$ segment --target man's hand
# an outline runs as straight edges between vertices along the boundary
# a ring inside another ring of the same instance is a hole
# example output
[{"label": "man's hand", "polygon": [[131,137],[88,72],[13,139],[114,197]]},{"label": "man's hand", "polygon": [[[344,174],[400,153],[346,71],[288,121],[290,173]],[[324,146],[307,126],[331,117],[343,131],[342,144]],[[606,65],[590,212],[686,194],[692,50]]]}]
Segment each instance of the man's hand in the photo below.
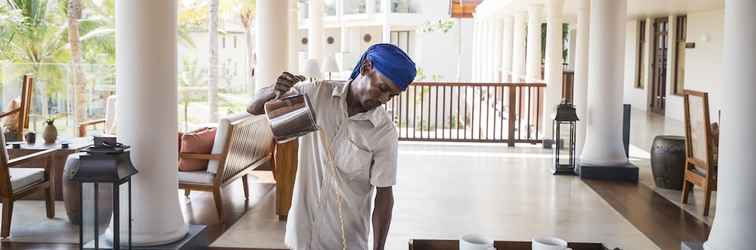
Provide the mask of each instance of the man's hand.
[{"label": "man's hand", "polygon": [[269,101],[273,99],[277,98],[288,93],[291,88],[297,83],[305,80],[306,78],[300,75],[295,75],[287,72],[283,72],[277,79],[276,83],[272,87],[268,87],[261,89],[259,93],[255,96],[247,108],[247,112],[254,115],[260,115],[264,113],[264,104]]},{"label": "man's hand", "polygon": [[384,250],[385,244],[391,221],[394,201],[392,187],[378,187],[377,192],[375,197],[374,208],[372,219],[374,240],[373,245],[373,250]]},{"label": "man's hand", "polygon": [[278,77],[274,87],[277,97],[286,93],[297,83],[305,80],[305,77],[300,75],[295,75],[288,72],[284,72]]}]

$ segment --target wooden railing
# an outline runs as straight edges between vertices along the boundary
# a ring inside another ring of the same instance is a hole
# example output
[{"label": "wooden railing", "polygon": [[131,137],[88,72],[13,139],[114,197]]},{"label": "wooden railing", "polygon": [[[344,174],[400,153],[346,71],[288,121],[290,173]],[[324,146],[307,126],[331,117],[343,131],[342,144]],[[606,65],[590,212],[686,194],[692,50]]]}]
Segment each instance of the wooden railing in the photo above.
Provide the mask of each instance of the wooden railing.
[{"label": "wooden railing", "polygon": [[386,107],[398,129],[400,140],[409,141],[485,142],[506,143],[512,147],[516,143],[538,143],[542,142],[540,129],[543,110],[543,91],[546,85],[542,83],[473,83],[415,82],[404,92],[387,103]]}]

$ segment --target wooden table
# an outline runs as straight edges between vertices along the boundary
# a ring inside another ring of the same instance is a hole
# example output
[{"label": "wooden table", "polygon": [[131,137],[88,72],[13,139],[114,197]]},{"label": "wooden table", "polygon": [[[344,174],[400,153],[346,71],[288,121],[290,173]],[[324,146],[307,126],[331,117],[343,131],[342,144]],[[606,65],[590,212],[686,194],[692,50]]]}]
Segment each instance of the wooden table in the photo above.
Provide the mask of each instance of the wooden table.
[{"label": "wooden table", "polygon": [[[92,144],[92,137],[84,137],[82,138],[60,139],[54,144],[43,144],[43,140],[41,138],[37,138],[37,144],[28,144],[24,142],[14,143],[16,142],[9,142],[6,148],[11,159],[22,156],[50,149],[59,149],[53,154],[53,158],[50,171],[53,177],[51,180],[51,188],[54,195],[54,200],[63,201],[62,181],[63,169],[68,155],[75,153],[84,148]],[[36,193],[28,196],[23,199],[43,200],[44,198],[43,193]],[[69,143],[69,147],[64,149],[62,148],[61,143]],[[12,144],[20,144],[20,148],[13,148]],[[29,165],[21,167],[41,167],[39,166]]]},{"label": "wooden table", "polygon": [[[448,240],[426,239],[411,239],[409,242],[409,250],[459,250],[459,240]],[[494,247],[498,250],[531,250],[532,246],[530,241],[494,241]],[[600,243],[572,243],[572,242],[567,245],[574,250],[610,250]]]}]

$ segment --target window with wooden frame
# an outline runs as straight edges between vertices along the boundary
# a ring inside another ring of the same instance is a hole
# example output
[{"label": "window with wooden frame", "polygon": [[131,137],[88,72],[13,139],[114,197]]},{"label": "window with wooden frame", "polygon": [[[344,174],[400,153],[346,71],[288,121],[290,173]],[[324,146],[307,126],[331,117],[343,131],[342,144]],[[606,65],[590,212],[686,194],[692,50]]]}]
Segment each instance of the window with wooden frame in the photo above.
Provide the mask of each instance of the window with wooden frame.
[{"label": "window with wooden frame", "polygon": [[637,45],[636,66],[637,64],[636,73],[636,78],[635,87],[641,89],[645,88],[644,87],[645,69],[646,65],[644,56],[645,52],[646,32],[646,21],[647,20],[643,19],[638,21],[638,36]]},{"label": "window with wooden frame", "polygon": [[676,55],[674,63],[675,74],[673,80],[673,94],[678,95],[683,95],[685,78],[685,55],[687,32],[687,16],[676,16],[677,21],[675,35],[675,51]]}]

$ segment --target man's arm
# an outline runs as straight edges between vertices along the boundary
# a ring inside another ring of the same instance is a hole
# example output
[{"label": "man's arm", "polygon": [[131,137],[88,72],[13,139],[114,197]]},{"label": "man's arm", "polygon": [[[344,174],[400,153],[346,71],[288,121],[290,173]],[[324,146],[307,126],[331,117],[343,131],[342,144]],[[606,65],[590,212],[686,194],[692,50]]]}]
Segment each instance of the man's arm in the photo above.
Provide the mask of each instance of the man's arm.
[{"label": "man's arm", "polygon": [[269,101],[275,98],[275,92],[273,87],[266,87],[259,90],[258,94],[254,96],[253,100],[252,100],[247,109],[247,112],[253,115],[259,115],[264,114],[264,104]]},{"label": "man's arm", "polygon": [[372,219],[374,240],[373,245],[373,250],[383,250],[384,248],[392,217],[394,200],[392,187],[378,187],[374,203],[375,204]]},{"label": "man's arm", "polygon": [[285,96],[291,94],[289,90],[297,83],[305,80],[305,76],[295,75],[287,72],[283,72],[277,79],[275,84],[271,87],[262,88],[259,93],[254,97],[250,104],[247,108],[247,112],[254,115],[259,115],[264,114],[264,104],[269,101],[275,98],[276,94],[280,93]]}]

